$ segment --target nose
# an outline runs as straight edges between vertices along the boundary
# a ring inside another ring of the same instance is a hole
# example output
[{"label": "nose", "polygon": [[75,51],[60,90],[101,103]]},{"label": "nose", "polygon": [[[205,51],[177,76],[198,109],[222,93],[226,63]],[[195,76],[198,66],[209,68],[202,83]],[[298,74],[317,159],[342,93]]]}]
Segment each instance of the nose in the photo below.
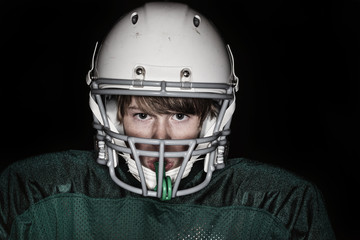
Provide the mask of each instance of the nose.
[{"label": "nose", "polygon": [[169,125],[166,120],[165,118],[158,118],[155,124],[154,123],[152,138],[155,139],[171,139],[170,133],[170,129]]}]

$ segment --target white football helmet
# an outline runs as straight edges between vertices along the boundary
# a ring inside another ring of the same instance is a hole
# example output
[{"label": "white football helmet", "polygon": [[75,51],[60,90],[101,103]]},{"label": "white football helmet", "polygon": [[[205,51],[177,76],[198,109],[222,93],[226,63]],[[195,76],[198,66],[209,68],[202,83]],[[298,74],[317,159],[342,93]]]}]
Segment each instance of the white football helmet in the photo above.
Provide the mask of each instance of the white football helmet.
[{"label": "white football helmet", "polygon": [[[91,89],[90,94],[90,106],[94,116],[94,127],[97,131],[98,162],[108,166],[112,179],[121,187],[130,191],[147,196],[168,199],[193,193],[204,188],[210,182],[213,171],[223,167],[227,152],[227,137],[230,133],[230,125],[232,116],[235,109],[235,93],[238,87],[238,79],[235,74],[233,57],[229,46],[225,45],[213,24],[198,12],[180,3],[159,2],[149,3],[123,16],[114,26],[99,48],[94,51],[92,66],[87,76],[87,82]],[[122,95],[147,96],[205,98],[218,101],[220,107],[217,116],[213,118],[207,117],[203,123],[200,135],[197,139],[174,140],[168,139],[150,139],[131,137],[124,134],[123,125],[117,120],[117,97]],[[188,189],[179,189],[180,181],[189,174],[194,162],[199,160],[204,161],[204,170],[206,174],[204,181]],[[132,186],[118,177],[115,170],[118,165],[119,155],[125,160],[132,175],[141,182],[141,187]],[[140,156],[150,156],[159,158],[159,168],[157,173],[141,165]],[[183,158],[182,166],[164,173],[164,159],[168,157]],[[187,151],[179,152],[165,152],[165,145],[187,145]],[[145,151],[136,148],[136,143],[159,145],[159,151]]]}]

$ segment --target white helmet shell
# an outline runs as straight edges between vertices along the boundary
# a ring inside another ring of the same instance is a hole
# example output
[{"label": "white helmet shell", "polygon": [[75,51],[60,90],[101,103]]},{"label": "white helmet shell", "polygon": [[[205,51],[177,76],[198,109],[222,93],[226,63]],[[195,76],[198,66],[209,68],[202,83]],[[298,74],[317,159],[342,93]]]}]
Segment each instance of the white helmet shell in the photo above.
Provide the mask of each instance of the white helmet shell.
[{"label": "white helmet shell", "polygon": [[[124,16],[113,28],[99,49],[98,58],[96,62],[94,76],[103,78],[134,79],[177,82],[182,81],[231,84],[233,79],[228,51],[219,34],[211,22],[202,15],[183,4],[177,3],[148,3],[143,7],[139,8]],[[189,75],[184,77],[184,71],[188,71]]]}]

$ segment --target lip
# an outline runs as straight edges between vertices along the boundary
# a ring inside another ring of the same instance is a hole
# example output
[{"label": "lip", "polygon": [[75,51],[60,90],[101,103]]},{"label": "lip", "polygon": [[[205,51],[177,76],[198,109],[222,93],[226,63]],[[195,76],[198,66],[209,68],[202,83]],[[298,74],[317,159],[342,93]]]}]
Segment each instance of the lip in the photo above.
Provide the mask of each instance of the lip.
[{"label": "lip", "polygon": [[[155,172],[156,172],[155,167],[155,163],[160,161],[156,160],[158,159],[155,160],[147,161],[147,164],[149,168]],[[170,161],[169,161],[166,159],[164,159],[165,165],[165,171],[169,171],[174,165],[174,163]]]}]

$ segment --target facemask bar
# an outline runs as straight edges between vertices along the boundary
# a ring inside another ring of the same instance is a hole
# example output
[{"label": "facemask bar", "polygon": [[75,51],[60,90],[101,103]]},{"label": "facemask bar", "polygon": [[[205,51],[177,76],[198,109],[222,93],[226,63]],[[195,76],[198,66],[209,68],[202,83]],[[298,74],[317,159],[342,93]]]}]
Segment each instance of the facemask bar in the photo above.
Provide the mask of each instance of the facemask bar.
[{"label": "facemask bar", "polygon": [[[195,139],[173,140],[150,139],[125,136],[114,132],[109,129],[104,129],[106,136],[111,137],[108,139],[122,139],[128,142],[130,148],[120,146],[116,144],[111,140],[105,140],[105,143],[108,148],[108,155],[111,163],[109,164],[111,178],[120,186],[130,191],[146,196],[159,197],[162,195],[161,188],[158,188],[157,192],[148,190],[146,186],[146,182],[140,159],[140,156],[144,156],[155,157],[159,159],[159,173],[158,186],[160,186],[164,177],[163,171],[164,161],[165,158],[183,158],[183,161],[173,186],[172,197],[180,196],[190,194],[204,188],[210,181],[212,173],[215,169],[212,167],[214,163],[215,151],[219,145],[224,144],[224,142],[217,140],[230,134],[230,130],[219,132],[209,137]],[[197,156],[209,154],[211,154],[211,161],[208,168],[206,180],[202,183],[190,189],[178,190],[179,185],[186,166],[189,160],[192,156]],[[136,163],[140,178],[141,185],[141,189],[128,185],[119,180],[115,174],[113,159],[114,151],[132,154]],[[150,151],[140,150],[135,147],[136,143],[143,143],[151,145],[159,145],[159,151]],[[165,152],[164,150],[167,145],[189,146],[186,151],[176,152]],[[207,148],[196,149],[194,148],[200,144],[208,144]]]},{"label": "facemask bar", "polygon": [[[177,97],[200,98],[198,94],[201,94],[201,98],[220,99],[232,99],[233,97],[232,85],[228,84],[218,83],[211,83],[189,82],[177,82],[155,81],[131,80],[116,79],[106,78],[97,78],[99,79],[94,79],[91,85],[91,93],[95,95],[97,94],[104,95],[121,95],[142,96],[165,97]],[[182,89],[206,89],[210,91],[204,92],[176,91],[169,90],[169,88]],[[155,90],[141,89],[145,87],[149,87],[158,88]],[[221,94],[213,92],[211,90],[223,91],[223,93]],[[130,89],[124,89],[127,87],[133,87]]]},{"label": "facemask bar", "polygon": [[[173,197],[175,197],[180,181],[181,177],[190,158],[196,145],[196,140],[177,140],[173,141],[171,140],[145,139],[129,137],[128,142],[133,153],[140,177],[142,188],[143,193],[147,192],[146,182],[145,178],[140,161],[140,156],[145,156],[158,157],[159,161],[158,178],[157,186],[162,186],[163,181],[164,177],[164,159],[167,157],[172,157],[183,158],[182,164],[174,185],[173,192]],[[135,146],[136,143],[144,143],[152,145],[159,145],[159,151],[148,151],[138,150]],[[188,150],[181,152],[165,152],[165,145],[181,145],[188,146]],[[162,196],[162,188],[158,187],[156,196],[159,198]]]},{"label": "facemask bar", "polygon": [[[160,197],[162,193],[162,187],[158,187],[157,191],[147,190],[143,168],[140,161],[140,156],[149,156],[159,158],[158,186],[161,186],[164,176],[163,170],[164,166],[164,158],[171,157],[182,157],[183,161],[174,183],[172,197],[182,196],[193,193],[207,186],[211,179],[212,173],[215,169],[216,150],[219,146],[225,148],[226,140],[226,136],[230,134],[229,125],[229,121],[225,126],[223,131],[219,132],[220,126],[224,117],[227,108],[233,98],[233,86],[227,84],[215,83],[211,84],[205,83],[188,83],[190,88],[213,89],[225,91],[221,94],[210,92],[202,92],[168,91],[168,88],[184,88],[183,83],[151,81],[142,81],[142,87],[130,90],[121,88],[121,86],[139,86],[139,80],[102,79],[93,79],[91,86],[91,97],[95,99],[100,111],[103,125],[94,117],[94,127],[97,131],[97,139],[104,142],[106,146],[105,151],[99,153],[107,156],[110,174],[115,183],[121,187],[132,192],[146,196],[156,197]],[[117,133],[111,129],[106,113],[105,105],[101,95],[122,95],[145,96],[187,97],[219,99],[223,101],[212,136],[203,138],[182,140],[171,140],[149,139],[130,137]],[[182,176],[189,160],[193,156],[208,155],[209,158],[205,180],[197,186],[188,189],[178,190]],[[117,152],[130,154],[135,158],[135,162],[138,170],[141,184],[141,189],[127,184],[119,179],[115,173],[115,163],[117,160]],[[136,149],[136,143],[143,143],[159,146],[160,151],[144,151]],[[165,152],[164,150],[166,145],[188,145],[187,151],[179,152]],[[114,140],[120,140],[128,143],[129,147],[117,145]],[[154,87],[158,87],[158,90],[144,90],[141,88],[147,86]],[[200,144],[207,144],[207,147],[199,149],[194,149]]]}]

